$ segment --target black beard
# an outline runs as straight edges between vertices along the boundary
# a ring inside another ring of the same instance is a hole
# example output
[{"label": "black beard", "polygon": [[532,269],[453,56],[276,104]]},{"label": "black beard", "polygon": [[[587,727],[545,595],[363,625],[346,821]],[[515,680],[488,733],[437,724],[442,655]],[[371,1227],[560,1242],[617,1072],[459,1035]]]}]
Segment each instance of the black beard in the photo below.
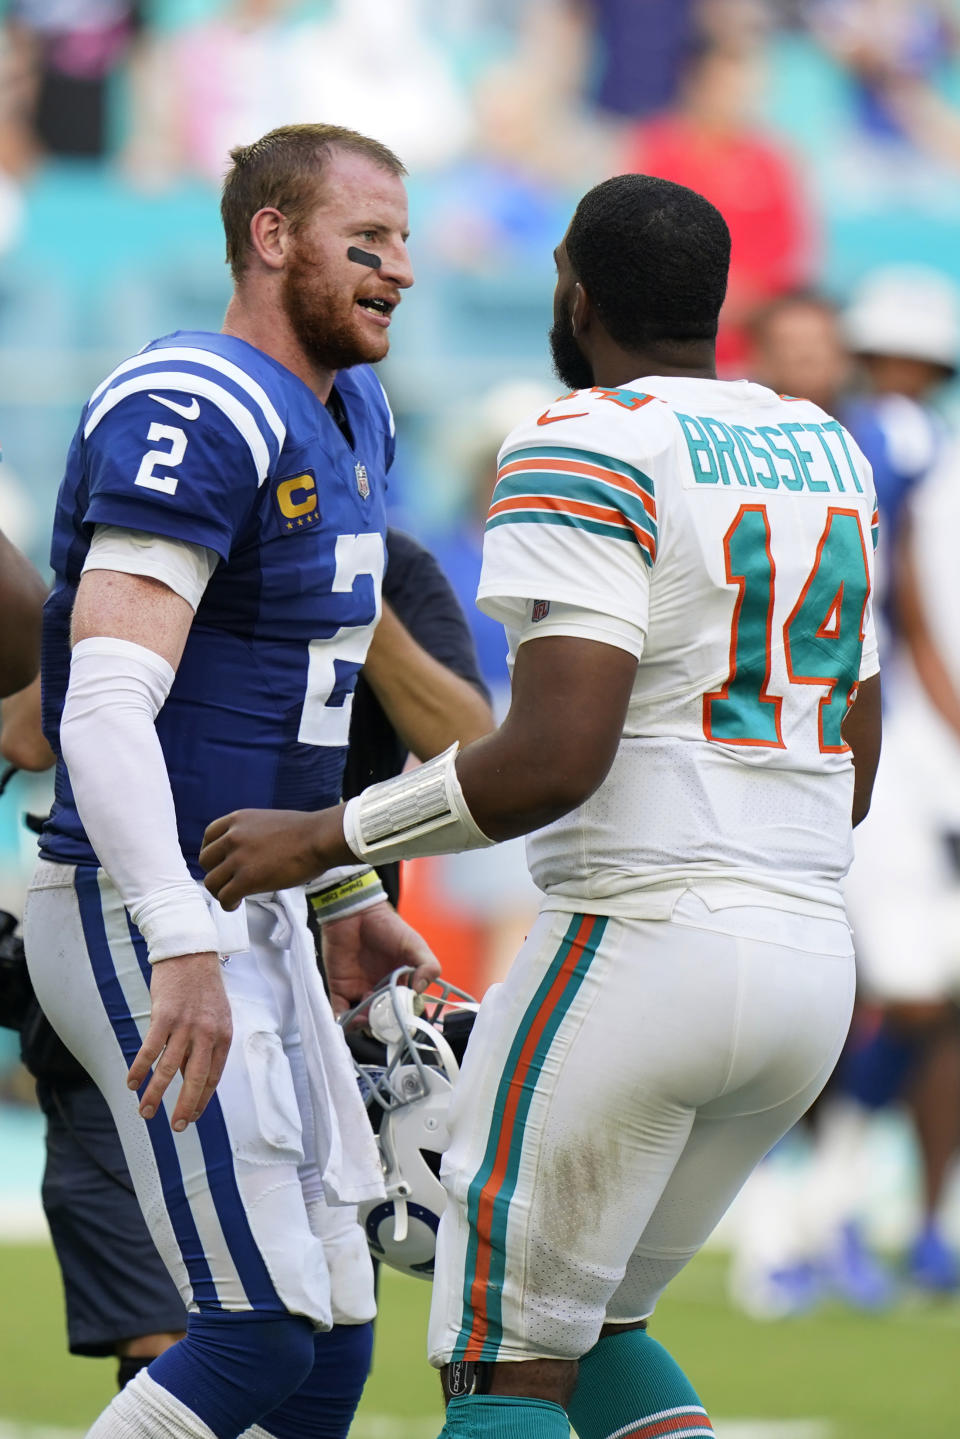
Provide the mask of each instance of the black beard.
[{"label": "black beard", "polygon": [[554,369],[560,381],[571,390],[587,389],[593,385],[594,379],[591,366],[583,354],[572,332],[570,318],[567,316],[556,319],[549,333],[549,342]]}]

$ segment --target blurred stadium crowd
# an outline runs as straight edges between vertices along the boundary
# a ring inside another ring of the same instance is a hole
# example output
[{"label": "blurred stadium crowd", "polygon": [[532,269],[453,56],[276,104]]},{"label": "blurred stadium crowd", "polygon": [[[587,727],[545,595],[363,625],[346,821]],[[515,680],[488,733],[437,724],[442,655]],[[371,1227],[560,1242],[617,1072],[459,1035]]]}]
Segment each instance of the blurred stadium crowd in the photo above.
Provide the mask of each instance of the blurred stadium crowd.
[{"label": "blurred stadium crowd", "polygon": [[[960,1134],[960,748],[960,574],[954,544],[960,508],[960,72],[960,6],[949,0],[5,0],[0,16],[0,526],[41,565],[64,454],[82,403],[103,374],[150,339],[179,328],[219,328],[229,289],[215,200],[228,149],[283,123],[321,119],[355,127],[390,144],[408,164],[416,286],[398,317],[383,378],[399,421],[391,520],[432,544],[471,618],[485,675],[503,704],[507,680],[500,628],[472,611],[482,531],[499,441],[520,413],[553,396],[545,337],[551,318],[552,252],[582,191],[608,174],[639,169],[693,186],[720,206],[733,232],[733,262],[720,349],[723,370],[813,398],[844,420],[874,464],[881,507],[888,736],[875,809],[862,834],[850,891],[864,989],[852,1040],[832,1089],[786,1157],[775,1155],[741,1205],[734,1281],[739,1301],[756,1313],[794,1313],[831,1292],[869,1309],[892,1300],[898,1285],[869,1248],[866,1113],[896,1103],[911,1117],[917,1179],[904,1241],[911,1285],[940,1294],[960,1289],[960,1217],[954,1173]],[[516,854],[424,862],[408,878],[408,914],[433,940],[455,979],[478,991],[497,973],[529,918],[532,892]],[[32,844],[18,813],[43,801],[19,779],[0,808],[0,901],[16,908]],[[0,1086],[14,1099],[18,1082],[9,1064]]]}]

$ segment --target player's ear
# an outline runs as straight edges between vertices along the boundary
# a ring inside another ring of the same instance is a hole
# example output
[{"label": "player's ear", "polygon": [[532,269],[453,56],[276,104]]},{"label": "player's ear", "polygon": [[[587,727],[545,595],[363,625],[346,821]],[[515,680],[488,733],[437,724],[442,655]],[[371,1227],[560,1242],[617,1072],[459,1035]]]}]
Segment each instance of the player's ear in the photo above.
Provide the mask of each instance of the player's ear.
[{"label": "player's ear", "polygon": [[589,297],[580,282],[576,281],[573,288],[573,301],[570,312],[572,333],[575,338],[583,333],[589,328],[592,316],[592,307]]},{"label": "player's ear", "polygon": [[285,261],[290,231],[287,219],[277,208],[265,207],[255,213],[250,222],[250,240],[251,246],[260,262],[272,270],[282,269]]}]

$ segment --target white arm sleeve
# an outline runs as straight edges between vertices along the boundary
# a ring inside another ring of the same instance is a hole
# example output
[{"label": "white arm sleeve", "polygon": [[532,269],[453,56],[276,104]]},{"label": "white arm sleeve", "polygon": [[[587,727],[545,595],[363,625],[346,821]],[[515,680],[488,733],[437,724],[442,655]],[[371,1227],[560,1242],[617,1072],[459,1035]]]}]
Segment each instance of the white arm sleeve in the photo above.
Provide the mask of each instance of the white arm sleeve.
[{"label": "white arm sleeve", "polygon": [[202,545],[115,526],[97,525],[82,571],[98,569],[118,571],[160,580],[196,610],[219,559],[214,551]]},{"label": "white arm sleeve", "polygon": [[180,848],[173,800],[165,764],[154,723],[173,682],[174,670],[163,658],[143,646],[117,638],[95,637],[80,641],[73,649],[69,684],[60,726],[61,747],[80,817],[93,848],[146,941],[151,962],[187,954],[218,951],[217,933],[202,890],[190,874]]}]

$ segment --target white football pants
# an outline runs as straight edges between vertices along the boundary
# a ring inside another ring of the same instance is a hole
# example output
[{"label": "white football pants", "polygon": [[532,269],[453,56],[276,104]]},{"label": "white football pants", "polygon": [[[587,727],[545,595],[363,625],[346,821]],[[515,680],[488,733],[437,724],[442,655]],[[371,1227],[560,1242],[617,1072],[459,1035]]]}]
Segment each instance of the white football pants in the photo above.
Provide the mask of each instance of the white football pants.
[{"label": "white football pants", "polygon": [[689,890],[666,922],[547,911],[541,914],[504,983],[485,995],[454,1096],[451,1143],[440,1170],[450,1198],[440,1224],[429,1340],[430,1362],[577,1358],[594,1346],[604,1322],[625,1323],[649,1316],[665,1286],[701,1247],[756,1164],[810,1105],[836,1064],[850,1020],[855,988],[850,928],[842,921],[742,906],[713,912]]},{"label": "white football pants", "polygon": [[127,1089],[126,1074],[150,1023],[149,967],[144,944],[103,870],[40,862],[25,908],[24,935],[30,973],[40,1004],[60,1036],[97,1083],[109,1103],[148,1228],[189,1309],[286,1311],[311,1318],[319,1328],[365,1322],[375,1315],[371,1261],[354,1206],[327,1206],[314,1158],[314,1124],[292,994],[289,950],[272,941],[276,917],[257,905],[247,905],[251,948],[224,963],[223,976],[233,1015],[234,1035],[223,1076],[201,1119],[177,1135],[169,1126],[181,1083],[178,1075],[167,1089],[159,1114],[147,1123],[139,1116],[137,1094]]}]

